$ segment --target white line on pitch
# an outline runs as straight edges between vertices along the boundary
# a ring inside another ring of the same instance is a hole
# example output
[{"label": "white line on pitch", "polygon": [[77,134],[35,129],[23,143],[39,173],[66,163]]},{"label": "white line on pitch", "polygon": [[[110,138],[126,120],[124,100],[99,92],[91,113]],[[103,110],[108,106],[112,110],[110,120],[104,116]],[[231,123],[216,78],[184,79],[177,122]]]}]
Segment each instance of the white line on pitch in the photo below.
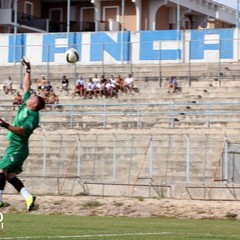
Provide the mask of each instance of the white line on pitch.
[{"label": "white line on pitch", "polygon": [[[108,237],[127,236],[133,236],[158,235],[183,235],[202,236],[219,236],[223,237],[225,235],[217,234],[213,234],[189,233],[185,233],[167,232],[160,232],[158,233],[135,233],[117,234],[108,234],[84,235],[63,236],[37,236],[13,237],[1,237],[1,240],[23,239],[60,239],[79,238],[83,238],[100,237],[98,238],[104,237]],[[240,235],[231,235],[231,237],[240,237]]]},{"label": "white line on pitch", "polygon": [[1,240],[5,240],[20,239],[43,239],[41,238],[50,239],[58,239],[75,238],[82,238],[99,237],[106,237],[123,236],[136,236],[153,235],[165,235],[176,234],[173,232],[161,232],[159,233],[135,233],[117,234],[105,234],[87,235],[82,235],[64,236],[36,236],[14,237],[1,237]]}]

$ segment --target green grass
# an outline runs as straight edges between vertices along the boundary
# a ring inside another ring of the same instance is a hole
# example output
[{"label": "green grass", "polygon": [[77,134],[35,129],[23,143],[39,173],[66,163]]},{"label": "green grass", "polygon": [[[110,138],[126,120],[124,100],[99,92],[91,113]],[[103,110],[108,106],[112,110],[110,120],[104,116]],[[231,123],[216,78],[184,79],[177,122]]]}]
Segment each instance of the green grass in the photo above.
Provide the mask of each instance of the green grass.
[{"label": "green grass", "polygon": [[73,216],[55,215],[36,215],[33,213],[28,214],[4,214],[3,225],[3,231],[0,235],[0,240],[9,239],[63,239],[72,240],[76,239],[97,240],[191,240],[202,240],[206,239],[217,240],[240,240],[240,221],[234,220],[198,220],[186,219],[164,218],[138,218],[116,217],[98,217],[94,216],[86,217]]}]

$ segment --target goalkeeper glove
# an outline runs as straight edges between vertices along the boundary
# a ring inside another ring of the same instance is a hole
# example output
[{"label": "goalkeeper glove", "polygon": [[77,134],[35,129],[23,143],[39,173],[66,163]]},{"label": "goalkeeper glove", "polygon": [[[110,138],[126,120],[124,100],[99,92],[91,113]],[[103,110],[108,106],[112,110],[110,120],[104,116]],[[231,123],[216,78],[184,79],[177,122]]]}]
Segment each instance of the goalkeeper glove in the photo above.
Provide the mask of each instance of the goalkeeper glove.
[{"label": "goalkeeper glove", "polygon": [[9,125],[8,123],[1,119],[0,120],[0,126],[4,127],[4,128],[8,129]]}]

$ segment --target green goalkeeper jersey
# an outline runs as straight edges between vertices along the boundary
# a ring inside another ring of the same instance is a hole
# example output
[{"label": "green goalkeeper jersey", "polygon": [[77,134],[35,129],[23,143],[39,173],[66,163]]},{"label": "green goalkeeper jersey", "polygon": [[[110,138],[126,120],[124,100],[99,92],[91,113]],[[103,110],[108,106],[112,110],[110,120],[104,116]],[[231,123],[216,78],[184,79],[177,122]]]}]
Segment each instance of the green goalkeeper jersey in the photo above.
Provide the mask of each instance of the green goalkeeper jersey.
[{"label": "green goalkeeper jersey", "polygon": [[25,93],[23,97],[23,103],[21,107],[20,107],[14,120],[12,125],[16,127],[18,127],[22,126],[25,130],[26,131],[25,134],[20,136],[20,135],[15,134],[10,131],[8,133],[6,137],[8,141],[14,143],[18,143],[28,145],[28,140],[33,131],[39,126],[39,112],[37,111],[32,111],[28,109],[26,105],[26,101],[30,98],[31,95],[29,91]]}]

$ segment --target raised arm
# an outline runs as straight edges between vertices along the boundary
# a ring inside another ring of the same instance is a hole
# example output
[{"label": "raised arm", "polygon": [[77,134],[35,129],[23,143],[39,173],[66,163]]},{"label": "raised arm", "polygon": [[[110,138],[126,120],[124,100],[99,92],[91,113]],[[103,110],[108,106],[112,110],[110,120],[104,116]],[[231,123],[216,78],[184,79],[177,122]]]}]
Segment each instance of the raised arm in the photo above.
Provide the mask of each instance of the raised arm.
[{"label": "raised arm", "polygon": [[[28,91],[30,91],[29,90],[31,86],[31,66],[29,60],[25,57],[23,57],[22,60],[22,64],[25,66],[26,72],[23,79],[23,85],[22,83],[24,93]],[[0,126],[5,128],[14,133],[18,135],[22,135],[25,134],[25,130],[22,126],[18,127],[13,126],[9,124],[2,119],[0,119]]]},{"label": "raised arm", "polygon": [[22,64],[25,66],[26,72],[23,78],[23,82],[22,85],[24,93],[30,90],[31,84],[32,83],[31,78],[31,67],[29,59],[27,57],[23,57],[22,60]]}]

